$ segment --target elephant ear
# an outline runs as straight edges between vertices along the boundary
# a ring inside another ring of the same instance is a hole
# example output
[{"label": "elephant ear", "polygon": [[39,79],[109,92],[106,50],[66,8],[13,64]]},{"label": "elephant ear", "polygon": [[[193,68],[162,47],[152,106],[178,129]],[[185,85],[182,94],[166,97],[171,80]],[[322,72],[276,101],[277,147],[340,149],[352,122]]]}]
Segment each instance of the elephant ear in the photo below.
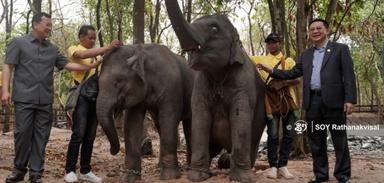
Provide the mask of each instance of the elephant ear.
[{"label": "elephant ear", "polygon": [[229,20],[226,19],[231,26],[230,30],[231,32],[232,37],[232,41],[230,49],[230,64],[232,65],[236,63],[241,64],[241,65],[244,64],[244,60],[245,56],[243,52],[241,43],[239,39],[239,36],[237,31],[229,21]]},{"label": "elephant ear", "polygon": [[231,45],[230,51],[230,64],[232,65],[236,63],[241,65],[244,64],[244,59],[245,57],[239,40],[234,39]]},{"label": "elephant ear", "polygon": [[143,54],[139,51],[135,50],[137,51],[134,51],[132,56],[127,59],[127,63],[128,67],[129,68],[134,71],[139,75],[142,80],[145,80],[145,75]]},{"label": "elephant ear", "polygon": [[127,64],[129,69],[130,67],[130,70],[136,72],[137,74],[140,78],[144,84],[145,90],[146,92],[147,87],[145,75],[145,69],[144,65],[145,55],[140,50],[143,48],[139,48],[135,50],[132,56],[127,59]]}]

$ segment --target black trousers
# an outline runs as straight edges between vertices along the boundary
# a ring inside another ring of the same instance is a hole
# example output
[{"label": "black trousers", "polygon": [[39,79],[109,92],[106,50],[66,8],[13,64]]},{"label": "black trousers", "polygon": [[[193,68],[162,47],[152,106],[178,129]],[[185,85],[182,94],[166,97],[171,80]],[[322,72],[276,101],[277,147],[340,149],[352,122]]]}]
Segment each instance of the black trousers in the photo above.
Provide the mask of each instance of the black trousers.
[{"label": "black trousers", "polygon": [[[285,117],[278,115],[273,115],[273,119],[267,120],[267,131],[268,137],[267,142],[268,156],[268,160],[270,167],[274,167],[278,168],[282,167],[287,166],[288,161],[292,143],[293,141],[293,129],[292,127],[294,123],[296,118],[293,111],[290,111]],[[279,142],[279,129],[280,119],[281,117],[283,134],[282,141],[278,152]]]},{"label": "black trousers", "polygon": [[[347,140],[347,135],[346,130],[338,130],[332,127],[332,125],[346,125],[346,116],[342,109],[332,109],[328,108],[323,104],[321,96],[311,95],[310,107],[307,111],[307,117],[309,142],[311,149],[312,153],[313,165],[313,169],[314,173],[317,178],[321,178],[329,179],[329,172],[327,150],[327,144],[326,140],[327,136],[327,131],[329,130],[332,140],[335,151],[336,157],[336,161],[334,171],[334,175],[338,180],[342,180],[349,179],[351,175],[351,163],[349,150]],[[326,127],[323,131],[320,126],[325,127],[325,125],[330,125],[328,129]]]},{"label": "black trousers", "polygon": [[93,149],[93,145],[96,135],[97,127],[96,112],[96,108],[95,101],[88,100],[81,96],[79,96],[77,105],[73,114],[73,120],[72,133],[70,142],[68,146],[67,157],[65,169],[67,174],[72,171],[76,173],[76,166],[80,149],[81,145],[80,166],[80,173],[85,174],[91,171],[91,158]]}]

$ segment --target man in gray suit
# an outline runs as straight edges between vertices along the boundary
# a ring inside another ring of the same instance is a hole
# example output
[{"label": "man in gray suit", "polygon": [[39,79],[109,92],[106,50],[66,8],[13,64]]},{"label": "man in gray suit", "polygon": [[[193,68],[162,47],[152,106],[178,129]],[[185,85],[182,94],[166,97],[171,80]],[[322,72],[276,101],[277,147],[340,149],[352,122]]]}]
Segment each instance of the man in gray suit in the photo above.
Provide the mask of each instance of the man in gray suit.
[{"label": "man in gray suit", "polygon": [[1,98],[3,105],[9,105],[10,95],[10,80],[13,69],[14,70],[12,98],[14,102],[15,112],[15,127],[14,131],[15,153],[14,165],[12,173],[6,178],[5,183],[22,182],[27,171],[27,164],[29,169],[29,178],[31,183],[38,183],[42,182],[41,176],[44,170],[44,162],[45,148],[48,141],[52,124],[53,81],[53,71],[55,66],[59,69],[64,68],[70,70],[84,71],[96,67],[100,64],[100,60],[90,65],[85,65],[74,63],[69,63],[67,59],[59,52],[58,48],[47,40],[51,32],[52,28],[51,16],[46,13],[36,13],[32,19],[32,32],[24,36],[19,37],[12,40],[7,47],[5,62],[3,66],[3,76],[2,80],[3,84]]},{"label": "man in gray suit", "polygon": [[[336,162],[334,175],[340,183],[348,182],[351,175],[351,164],[349,151],[347,141],[347,136],[345,128],[343,130],[330,128],[334,125],[338,125],[342,126],[346,124],[346,114],[352,114],[353,106],[356,102],[356,86],[352,60],[348,46],[343,44],[328,41],[327,35],[330,33],[329,25],[324,19],[314,19],[309,25],[310,36],[313,46],[302,53],[299,57],[297,63],[293,69],[286,71],[271,68],[265,65],[259,64],[259,68],[271,73],[272,77],[280,79],[292,79],[303,76],[303,107],[306,111],[307,123],[313,127],[324,124],[326,125],[330,124],[329,130],[331,134],[336,156]],[[313,130],[308,131],[309,143],[311,148],[313,161],[313,169],[315,176],[308,183],[314,183],[325,182],[329,180],[328,167],[327,146],[326,141],[327,133],[327,129],[323,130],[308,127]]]}]

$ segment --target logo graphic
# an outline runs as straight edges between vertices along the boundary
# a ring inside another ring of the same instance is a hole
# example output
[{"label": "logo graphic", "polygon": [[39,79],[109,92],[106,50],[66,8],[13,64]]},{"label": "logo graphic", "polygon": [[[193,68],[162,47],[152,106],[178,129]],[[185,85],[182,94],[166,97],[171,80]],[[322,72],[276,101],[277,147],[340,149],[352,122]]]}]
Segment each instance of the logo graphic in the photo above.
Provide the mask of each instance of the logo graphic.
[{"label": "logo graphic", "polygon": [[307,122],[303,120],[299,120],[295,122],[294,125],[294,130],[295,130],[297,134],[301,134],[306,131],[307,127]]},{"label": "logo graphic", "polygon": [[287,130],[292,130],[292,125],[290,124],[289,123],[286,127]]}]

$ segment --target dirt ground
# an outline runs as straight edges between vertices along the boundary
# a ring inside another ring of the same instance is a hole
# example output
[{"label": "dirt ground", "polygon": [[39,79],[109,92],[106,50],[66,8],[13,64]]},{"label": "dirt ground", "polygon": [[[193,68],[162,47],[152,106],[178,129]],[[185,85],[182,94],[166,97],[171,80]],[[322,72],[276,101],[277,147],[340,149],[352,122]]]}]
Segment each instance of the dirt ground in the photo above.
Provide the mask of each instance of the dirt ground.
[{"label": "dirt ground", "polygon": [[[53,128],[46,152],[47,152],[46,159],[44,176],[43,181],[49,183],[59,183],[63,182],[64,168],[66,152],[71,132],[72,131],[63,129]],[[122,182],[120,178],[124,161],[124,149],[118,155],[114,156],[110,155],[109,150],[109,144],[106,138],[99,129],[98,137],[95,142],[92,163],[93,171],[103,178],[103,182],[110,183]],[[362,152],[352,153],[352,173],[351,182],[356,183],[380,183],[384,182],[384,156],[383,151],[373,151],[369,152]],[[296,177],[294,180],[285,180],[282,178],[274,180],[266,178],[265,173],[267,166],[267,159],[265,155],[261,154],[256,164],[255,173],[256,182],[265,183],[283,182],[292,183],[300,183],[307,182],[313,176],[312,171],[312,163],[310,157],[298,160],[290,160],[288,166],[291,171]],[[154,147],[154,156],[143,157],[143,162],[142,182],[153,182],[157,183],[166,182],[174,183],[185,182],[189,182],[186,175],[185,151],[181,150],[178,153],[179,162],[182,166],[182,178],[170,181],[159,181],[159,170],[157,167],[159,151],[159,146],[158,137],[156,133],[150,131],[150,135],[153,140]],[[0,181],[3,181],[7,175],[11,172],[12,162],[14,157],[13,144],[13,133],[11,132],[6,134],[0,135]],[[230,182],[228,176],[228,170],[218,170],[213,163],[211,169],[217,175],[204,182],[221,182],[223,183]],[[335,160],[333,152],[330,152],[329,164],[331,168],[330,175],[332,175],[333,168]],[[330,182],[337,182],[334,177],[330,177]]]}]

